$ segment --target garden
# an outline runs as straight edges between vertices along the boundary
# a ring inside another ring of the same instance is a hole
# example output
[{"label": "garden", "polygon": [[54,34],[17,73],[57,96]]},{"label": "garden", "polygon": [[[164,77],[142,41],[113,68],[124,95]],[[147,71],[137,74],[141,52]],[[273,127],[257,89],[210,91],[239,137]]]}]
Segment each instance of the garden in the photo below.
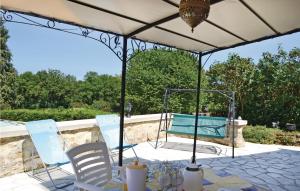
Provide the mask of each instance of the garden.
[{"label": "garden", "polygon": [[[247,141],[269,144],[299,145],[300,111],[300,49],[296,47],[286,52],[282,47],[278,47],[278,52],[273,54],[268,52],[263,53],[258,61],[254,62],[252,58],[245,58],[233,53],[228,56],[227,60],[220,62],[216,61],[210,66],[202,69],[202,89],[209,89],[228,90],[236,92],[236,108],[237,116],[247,120],[249,125],[245,130],[244,135]],[[119,112],[121,79],[120,75],[106,75],[88,71],[82,80],[71,75],[65,74],[58,70],[44,70],[34,73],[30,72],[18,73],[13,64],[12,55],[7,46],[8,32],[1,23],[0,27],[2,52],[1,50],[0,97],[1,119],[20,121],[26,121],[51,118],[57,121],[93,118],[98,114]],[[127,69],[126,104],[132,104],[132,114],[139,114],[160,113],[163,106],[163,95],[166,88],[173,88],[192,89],[196,87],[197,81],[197,59],[194,55],[178,50],[155,49],[138,53],[129,61]],[[201,108],[216,116],[227,116],[228,110],[228,100],[220,95],[201,93]],[[191,114],[195,112],[195,94],[184,94],[171,96],[169,108],[171,112]],[[287,123],[296,125],[298,130],[291,132],[286,130]],[[273,123],[277,123],[279,128],[271,128]]]}]

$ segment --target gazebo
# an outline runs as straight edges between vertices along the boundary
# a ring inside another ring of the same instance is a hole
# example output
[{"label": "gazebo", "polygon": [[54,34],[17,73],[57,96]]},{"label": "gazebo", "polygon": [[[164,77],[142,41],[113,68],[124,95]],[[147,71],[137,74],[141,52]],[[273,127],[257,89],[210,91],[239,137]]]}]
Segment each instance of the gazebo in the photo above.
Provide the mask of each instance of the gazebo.
[{"label": "gazebo", "polygon": [[[197,91],[196,116],[195,127],[197,127],[198,120],[201,80],[202,56],[211,54],[218,51],[261,41],[293,33],[300,31],[300,0],[210,0],[210,14],[192,33],[190,27],[180,18],[179,9],[180,0],[111,0],[107,1],[91,0],[1,0],[1,15],[2,19],[8,22],[12,22],[28,24],[62,31],[94,39],[102,43],[112,50],[122,62],[122,81],[120,107],[121,105],[120,117],[119,166],[122,166],[123,137],[124,123],[124,111],[126,72],[126,65],[131,55],[135,51],[142,51],[146,50],[150,43],[154,43],[153,48],[160,46],[185,50],[199,56],[198,78]],[[71,24],[79,29],[79,33],[59,27],[59,23]],[[34,16],[48,20],[46,24],[41,24],[27,18],[24,15]],[[195,162],[195,157],[197,133],[197,128],[195,128],[193,154],[192,162]],[[92,31],[97,32],[97,36],[93,36]]]}]

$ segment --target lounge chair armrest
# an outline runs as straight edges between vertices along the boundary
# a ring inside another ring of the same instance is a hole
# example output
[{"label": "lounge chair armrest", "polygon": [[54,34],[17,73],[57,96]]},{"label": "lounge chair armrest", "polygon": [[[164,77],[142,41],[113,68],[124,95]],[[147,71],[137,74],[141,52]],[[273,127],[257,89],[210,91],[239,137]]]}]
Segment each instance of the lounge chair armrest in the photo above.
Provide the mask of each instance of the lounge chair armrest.
[{"label": "lounge chair armrest", "polygon": [[105,191],[101,188],[90,184],[88,184],[81,182],[75,181],[74,184],[74,186],[85,190],[92,191]]}]

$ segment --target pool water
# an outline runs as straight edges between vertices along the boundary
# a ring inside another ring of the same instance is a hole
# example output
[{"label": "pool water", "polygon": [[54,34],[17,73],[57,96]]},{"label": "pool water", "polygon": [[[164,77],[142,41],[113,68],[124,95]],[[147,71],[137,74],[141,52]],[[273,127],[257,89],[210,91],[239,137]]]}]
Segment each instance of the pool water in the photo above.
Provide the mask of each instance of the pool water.
[{"label": "pool water", "polygon": [[8,127],[17,126],[21,125],[22,123],[14,121],[5,120],[1,120],[0,118],[0,128],[4,128]]}]

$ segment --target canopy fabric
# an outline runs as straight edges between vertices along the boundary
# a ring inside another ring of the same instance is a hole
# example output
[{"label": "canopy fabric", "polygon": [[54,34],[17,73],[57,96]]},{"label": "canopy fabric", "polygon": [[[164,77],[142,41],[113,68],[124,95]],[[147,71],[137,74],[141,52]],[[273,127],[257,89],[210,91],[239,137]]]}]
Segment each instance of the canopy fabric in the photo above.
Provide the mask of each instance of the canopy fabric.
[{"label": "canopy fabric", "polygon": [[136,38],[142,40],[166,45],[191,51],[202,52],[211,52],[219,50],[287,34],[300,31],[300,0],[211,0],[211,7],[209,16],[206,20],[196,27],[192,34],[191,29],[179,16],[178,11],[178,5],[181,0],[1,0],[1,8],[7,10],[54,19],[65,22],[98,30]]}]

